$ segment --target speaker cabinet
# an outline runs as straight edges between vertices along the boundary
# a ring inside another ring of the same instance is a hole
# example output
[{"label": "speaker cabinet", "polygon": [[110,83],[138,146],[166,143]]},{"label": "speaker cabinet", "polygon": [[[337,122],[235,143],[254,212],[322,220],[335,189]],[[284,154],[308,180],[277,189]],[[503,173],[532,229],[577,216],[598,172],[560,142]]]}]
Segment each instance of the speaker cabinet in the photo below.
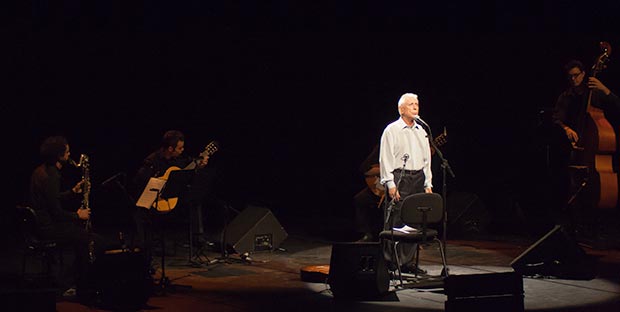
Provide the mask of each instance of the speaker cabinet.
[{"label": "speaker cabinet", "polygon": [[444,287],[448,299],[445,303],[445,312],[476,311],[524,312],[524,297],[522,276],[514,272],[504,272],[502,273],[474,274],[470,275],[451,275],[446,278]]},{"label": "speaker cabinet", "polygon": [[56,312],[56,294],[59,290],[55,288],[45,288],[32,286],[32,287],[13,289],[4,289],[0,290],[0,310],[5,311],[27,312],[31,311],[44,312]]},{"label": "speaker cabinet", "polygon": [[332,247],[328,280],[332,293],[335,299],[376,299],[387,293],[389,288],[389,275],[383,255],[381,244],[377,242],[364,242],[362,243],[334,243]]},{"label": "speaker cabinet", "polygon": [[241,254],[246,252],[269,251],[276,249],[288,235],[281,225],[269,209],[253,206],[248,206],[237,215],[227,226],[225,232],[225,241],[227,245],[232,247],[237,253]]},{"label": "speaker cabinet", "polygon": [[596,275],[595,262],[593,257],[588,256],[572,237],[559,225],[556,226],[511,262],[510,264],[516,272],[526,276],[542,275],[543,276],[554,276],[559,278],[574,279],[592,279]]},{"label": "speaker cabinet", "polygon": [[119,249],[115,250],[109,250],[97,257],[93,263],[89,265],[87,272],[77,285],[77,295],[83,305],[96,306],[113,310],[119,310],[134,311],[141,308],[147,301],[152,294],[153,280],[148,268],[146,254],[139,252],[134,252]]}]

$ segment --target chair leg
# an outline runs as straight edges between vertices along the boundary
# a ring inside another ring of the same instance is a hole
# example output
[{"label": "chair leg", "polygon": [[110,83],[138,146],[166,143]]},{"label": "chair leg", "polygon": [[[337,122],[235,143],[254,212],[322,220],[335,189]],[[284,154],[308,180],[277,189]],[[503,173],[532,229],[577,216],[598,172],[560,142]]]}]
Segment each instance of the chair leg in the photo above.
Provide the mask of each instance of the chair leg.
[{"label": "chair leg", "polygon": [[50,275],[53,274],[53,266],[54,256],[53,251],[46,251],[44,257],[41,259],[45,262],[43,264],[45,267],[46,272],[45,273],[46,275]]},{"label": "chair leg", "polygon": [[22,257],[22,269],[21,280],[23,281],[25,279],[26,273],[27,255],[25,253]]},{"label": "chair leg", "polygon": [[415,269],[414,276],[416,276],[417,278],[418,272],[417,268],[419,268],[419,263],[420,247],[420,243],[416,244],[415,262],[415,266],[416,270]]},{"label": "chair leg", "polygon": [[396,260],[398,276],[399,276],[400,286],[403,287],[404,285],[403,279],[402,276],[401,266],[400,259],[398,255],[397,249],[399,241],[395,241],[393,244],[393,251],[394,257]]},{"label": "chair leg", "polygon": [[[64,249],[61,248],[51,251],[50,256],[48,260],[48,271],[54,279],[54,275],[57,274],[57,278],[59,278],[63,276],[65,267],[64,266],[64,259],[63,250]],[[54,268],[54,264],[55,265],[57,269],[55,274]],[[58,259],[57,261],[55,260]]]},{"label": "chair leg", "polygon": [[442,272],[443,276],[447,278],[449,275],[449,270],[447,265],[446,256],[444,250],[443,243],[440,239],[436,238],[435,239],[439,245],[440,253],[442,260],[443,267],[443,271]]}]

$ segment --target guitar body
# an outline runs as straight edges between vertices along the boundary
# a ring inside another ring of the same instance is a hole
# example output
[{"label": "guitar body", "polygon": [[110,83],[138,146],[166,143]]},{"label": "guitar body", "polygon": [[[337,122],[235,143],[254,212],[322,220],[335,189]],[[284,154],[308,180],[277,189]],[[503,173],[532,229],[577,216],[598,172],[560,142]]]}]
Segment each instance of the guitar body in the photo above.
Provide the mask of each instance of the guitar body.
[{"label": "guitar body", "polygon": [[310,265],[300,269],[300,274],[301,280],[306,282],[321,283],[325,283],[325,282],[329,276],[330,265]]},{"label": "guitar body", "polygon": [[[179,198],[177,197],[164,198],[160,196],[151,206],[158,212],[166,213],[169,212],[175,208],[178,202]],[[206,146],[204,151],[199,155],[199,158],[203,158],[206,156],[211,156],[219,149],[219,145],[217,141],[212,141]],[[172,171],[181,170],[183,169],[177,166],[173,166],[168,168],[165,172],[159,179],[167,181]],[[196,166],[196,162],[191,162],[185,169],[194,169]]]},{"label": "guitar body", "polygon": [[168,168],[162,176],[160,177],[159,178],[167,181],[169,177],[171,172],[177,170],[181,170],[181,168],[176,166],[171,166],[173,167]]},{"label": "guitar body", "polygon": [[384,187],[380,184],[380,170],[379,165],[372,165],[370,170],[366,173],[365,180],[367,186],[375,195],[380,196],[380,197],[384,195],[385,191]]},{"label": "guitar body", "polygon": [[[153,204],[152,207],[158,212],[169,212],[176,207],[178,201],[178,197],[164,198],[160,196]],[[164,174],[158,178],[167,181],[169,177],[171,172],[177,170],[181,170],[181,168],[173,166],[166,170]]]}]

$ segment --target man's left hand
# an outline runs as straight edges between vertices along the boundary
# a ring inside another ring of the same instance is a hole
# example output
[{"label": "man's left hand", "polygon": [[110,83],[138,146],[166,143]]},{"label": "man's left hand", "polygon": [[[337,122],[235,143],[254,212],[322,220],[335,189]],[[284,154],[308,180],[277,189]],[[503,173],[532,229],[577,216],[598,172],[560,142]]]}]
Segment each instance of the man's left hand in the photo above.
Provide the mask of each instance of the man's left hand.
[{"label": "man's left hand", "polygon": [[588,80],[588,87],[591,89],[597,89],[602,91],[605,95],[609,95],[611,92],[600,80],[595,77],[589,77]]},{"label": "man's left hand", "polygon": [[204,156],[200,161],[198,164],[198,167],[201,168],[205,167],[208,164],[209,156]]}]

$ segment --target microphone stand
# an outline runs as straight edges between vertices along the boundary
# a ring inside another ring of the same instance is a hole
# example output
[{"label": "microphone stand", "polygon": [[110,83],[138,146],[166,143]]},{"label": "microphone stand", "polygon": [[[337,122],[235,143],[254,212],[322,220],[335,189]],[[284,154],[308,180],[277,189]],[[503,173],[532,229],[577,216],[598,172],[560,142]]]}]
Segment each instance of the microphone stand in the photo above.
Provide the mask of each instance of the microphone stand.
[{"label": "microphone stand", "polygon": [[[161,242],[161,265],[162,271],[161,276],[159,282],[157,286],[162,293],[165,294],[167,289],[170,285],[170,279],[166,276],[165,271],[165,229],[161,228],[160,238]],[[149,190],[157,192],[155,203],[155,211],[158,212],[158,204],[160,199],[161,189],[154,188]]]},{"label": "microphone stand", "polygon": [[[384,222],[384,227],[387,226],[388,222],[390,223],[390,237],[393,238],[394,236],[394,218],[390,219],[392,210],[395,209],[396,203],[395,197],[394,199],[393,197],[387,207],[386,218]],[[409,157],[406,153],[402,158],[403,164],[399,178],[396,184],[396,192],[398,193],[399,187],[403,177],[406,175],[405,169],[406,163]],[[397,254],[396,246],[394,243],[393,249],[393,253],[397,262],[396,264],[399,275],[399,279],[402,286],[402,275],[400,265],[401,267],[400,261]],[[389,194],[389,189],[386,188]]]},{"label": "microphone stand", "polygon": [[[161,276],[159,282],[156,286],[160,292],[156,294],[166,295],[169,290],[173,291],[177,289],[190,289],[193,287],[189,285],[178,285],[173,283],[165,273],[165,257],[166,253],[165,248],[165,235],[166,229],[164,228],[166,221],[162,221],[160,229],[161,251]],[[156,189],[154,188],[149,191],[156,191],[157,195],[155,203],[155,211],[158,212],[158,204],[162,191],[161,189]]]},{"label": "microphone stand", "polygon": [[[386,218],[384,222],[385,227],[390,219],[391,213],[394,208],[396,204],[395,198],[392,198],[387,208],[387,211]],[[398,193],[398,191],[401,180],[402,182],[402,177],[406,174],[405,170],[405,166],[408,159],[408,157],[403,157],[402,160],[404,161],[403,164],[399,178],[396,184],[396,189]],[[393,226],[394,222],[392,219],[390,223],[393,231]],[[388,191],[389,193],[389,188]]]},{"label": "microphone stand", "polygon": [[[443,208],[444,215],[443,218],[443,228],[442,239],[444,243],[443,246],[443,250],[444,256],[446,256],[447,234],[447,221],[448,217],[447,212],[447,190],[446,173],[448,172],[455,179],[455,175],[450,166],[447,159],[443,155],[441,151],[437,146],[434,141],[431,129],[428,125],[420,119],[417,119],[417,121],[421,121],[421,123],[428,130],[430,138],[430,142],[441,162],[442,174],[442,186]],[[440,275],[444,276],[448,276],[448,272],[443,272],[443,269]]]}]

